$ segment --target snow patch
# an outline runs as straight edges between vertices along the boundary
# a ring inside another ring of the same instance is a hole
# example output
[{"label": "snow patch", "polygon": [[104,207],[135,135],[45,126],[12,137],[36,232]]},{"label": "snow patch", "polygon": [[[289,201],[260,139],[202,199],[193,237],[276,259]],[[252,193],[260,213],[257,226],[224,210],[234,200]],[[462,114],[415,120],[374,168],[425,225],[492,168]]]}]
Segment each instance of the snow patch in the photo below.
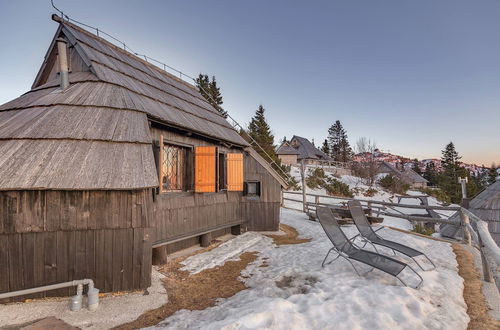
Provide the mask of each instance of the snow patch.
[{"label": "snow patch", "polygon": [[[457,272],[457,263],[450,244],[431,240],[386,229],[379,232],[382,237],[409,245],[426,253],[437,266],[436,270],[418,273],[424,278],[423,286],[418,290],[404,287],[393,277],[377,270],[364,274],[371,268],[359,263],[355,264],[363,275],[358,277],[349,263],[341,258],[326,267],[321,267],[322,259],[331,246],[319,223],[308,220],[305,214],[291,210],[281,209],[281,222],[297,229],[301,236],[313,238],[309,243],[276,247],[266,236],[258,240],[259,233],[249,233],[236,237],[229,243],[185,261],[188,269],[201,269],[192,266],[191,261],[201,265],[219,264],[224,260],[229,260],[246,249],[260,252],[258,259],[241,272],[241,278],[249,288],[227,299],[221,299],[216,306],[200,311],[181,310],[157,326],[174,329],[374,329],[466,329],[469,319],[466,312],[466,306],[462,295],[463,281]],[[351,237],[358,233],[353,226],[343,226],[344,231]],[[263,260],[267,261],[269,267],[259,267]]]},{"label": "snow patch", "polygon": [[239,260],[239,255],[245,251],[253,251],[252,247],[263,240],[270,240],[270,239],[256,232],[248,232],[241,235],[234,239],[225,242],[215,249],[207,252],[189,257],[181,263],[186,266],[181,268],[181,270],[188,271],[194,274],[198,273],[206,269],[224,265],[226,261],[235,260]]}]

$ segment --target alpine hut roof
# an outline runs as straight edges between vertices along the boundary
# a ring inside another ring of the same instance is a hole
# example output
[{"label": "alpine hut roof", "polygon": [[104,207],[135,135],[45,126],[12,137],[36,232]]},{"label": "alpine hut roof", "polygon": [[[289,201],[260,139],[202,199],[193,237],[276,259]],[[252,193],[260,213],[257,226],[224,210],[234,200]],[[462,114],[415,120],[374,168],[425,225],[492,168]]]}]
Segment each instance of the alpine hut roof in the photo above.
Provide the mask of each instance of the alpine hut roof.
[{"label": "alpine hut roof", "polygon": [[428,183],[428,180],[423,177],[413,170],[409,168],[407,168],[401,171],[392,164],[388,162],[384,161],[380,165],[379,170],[383,173],[389,172],[395,175],[407,183]]},{"label": "alpine hut roof", "polygon": [[[498,245],[500,246],[500,180],[487,187],[472,199],[469,203],[469,210],[482,220],[488,222],[488,227],[491,235]],[[459,226],[448,224],[443,224],[440,228],[440,232],[443,236],[450,237],[463,237],[463,232]],[[449,218],[458,222],[460,222],[460,217],[458,213]]]},{"label": "alpine hut roof", "polygon": [[318,149],[306,138],[294,135],[291,140],[293,146],[293,141],[297,141],[297,149],[299,153],[298,159],[315,159],[328,160],[332,160],[332,158],[325,154],[325,153]]},{"label": "alpine hut roof", "polygon": [[277,148],[276,154],[279,155],[298,155],[300,154],[299,151],[291,146],[290,145],[288,141],[284,141],[278,149]]},{"label": "alpine hut roof", "polygon": [[[31,90],[18,98],[0,106],[0,190],[47,189],[72,189],[79,190],[102,189],[138,189],[159,186],[149,132],[149,120],[232,145],[244,147],[249,145],[201,95],[195,87],[128,52],[89,32],[54,15],[53,19],[60,24]],[[64,90],[60,90],[57,72],[57,38],[64,38],[68,43],[68,52],[73,70],[69,73],[70,86]]]}]

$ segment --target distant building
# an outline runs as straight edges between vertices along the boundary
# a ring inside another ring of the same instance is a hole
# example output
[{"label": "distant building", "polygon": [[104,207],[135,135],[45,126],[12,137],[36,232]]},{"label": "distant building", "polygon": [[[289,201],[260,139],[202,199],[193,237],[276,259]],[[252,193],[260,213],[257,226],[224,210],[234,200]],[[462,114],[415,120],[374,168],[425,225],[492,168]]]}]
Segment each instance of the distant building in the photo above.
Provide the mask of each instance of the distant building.
[{"label": "distant building", "polygon": [[409,168],[401,168],[401,169],[394,165],[388,162],[381,162],[379,168],[379,173],[385,173],[390,174],[397,177],[405,183],[409,184],[411,188],[426,188],[428,181],[416,172]]},{"label": "distant building", "polygon": [[289,165],[293,165],[298,163],[298,156],[300,155],[299,151],[291,146],[289,141],[284,141],[277,151],[278,158],[281,160],[282,164]]},{"label": "distant building", "polygon": [[307,164],[314,164],[324,160],[329,161],[333,161],[333,159],[323,152],[315,147],[308,139],[294,135],[290,141],[284,141],[277,150],[277,154],[282,163],[288,165],[293,165],[298,163],[304,159]]}]

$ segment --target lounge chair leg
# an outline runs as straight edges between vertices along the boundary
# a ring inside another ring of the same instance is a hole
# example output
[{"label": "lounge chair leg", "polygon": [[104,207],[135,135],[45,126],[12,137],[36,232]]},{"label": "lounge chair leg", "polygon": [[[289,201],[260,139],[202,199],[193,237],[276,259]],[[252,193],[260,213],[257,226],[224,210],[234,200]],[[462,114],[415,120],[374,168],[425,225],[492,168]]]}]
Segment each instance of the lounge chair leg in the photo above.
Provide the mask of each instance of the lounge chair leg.
[{"label": "lounge chair leg", "polygon": [[436,266],[428,256],[424,254],[425,258],[432,264],[434,270],[435,268],[436,270]]},{"label": "lounge chair leg", "polygon": [[420,280],[419,284],[415,287],[415,289],[419,289],[423,282],[423,278],[409,265],[406,266],[420,279]]},{"label": "lounge chair leg", "polygon": [[[325,267],[325,265],[326,257],[327,259],[330,254],[330,251],[331,253],[333,249],[332,247],[329,251],[328,249],[328,252],[325,257],[325,260],[324,258],[322,264],[321,262],[321,267]],[[337,257],[338,259],[338,256]]]},{"label": "lounge chair leg", "polygon": [[361,277],[360,273],[358,271],[351,260],[347,258],[344,257],[352,266],[359,277]]},{"label": "lounge chair leg", "polygon": [[409,287],[402,279],[397,276],[396,277],[405,287]]},{"label": "lounge chair leg", "polygon": [[414,257],[410,257],[419,267],[422,271],[425,271],[423,267],[418,262]]}]

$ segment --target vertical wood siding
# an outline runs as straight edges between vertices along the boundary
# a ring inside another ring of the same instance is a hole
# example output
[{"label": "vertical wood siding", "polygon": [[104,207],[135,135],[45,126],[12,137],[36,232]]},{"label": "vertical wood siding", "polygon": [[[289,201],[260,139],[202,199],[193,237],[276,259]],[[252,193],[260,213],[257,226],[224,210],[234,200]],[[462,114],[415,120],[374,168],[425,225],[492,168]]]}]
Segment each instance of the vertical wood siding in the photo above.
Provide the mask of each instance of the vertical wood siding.
[{"label": "vertical wood siding", "polygon": [[[151,219],[153,214],[151,190],[137,191],[12,191],[0,192],[0,285],[0,292],[7,292],[84,278],[91,278],[102,292],[129,290],[146,288],[150,285],[152,236]],[[74,288],[67,288],[29,296],[31,297],[74,295]]]}]

